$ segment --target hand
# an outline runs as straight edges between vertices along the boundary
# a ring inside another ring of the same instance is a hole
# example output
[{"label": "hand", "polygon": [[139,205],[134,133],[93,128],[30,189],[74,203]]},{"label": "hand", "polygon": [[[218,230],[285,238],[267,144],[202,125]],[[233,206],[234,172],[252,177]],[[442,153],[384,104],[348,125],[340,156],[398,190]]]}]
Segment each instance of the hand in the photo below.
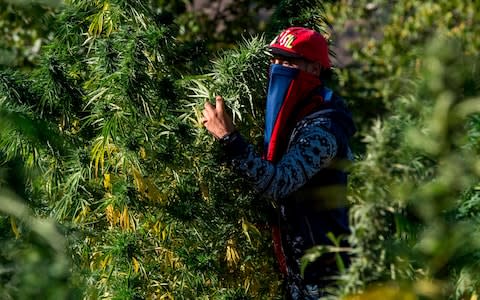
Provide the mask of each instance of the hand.
[{"label": "hand", "polygon": [[203,115],[202,122],[208,131],[214,136],[218,139],[223,137],[228,134],[232,133],[235,129],[231,118],[225,111],[225,106],[223,98],[220,96],[216,96],[216,104],[215,106],[211,104],[207,101],[205,104],[205,108],[203,111]]}]

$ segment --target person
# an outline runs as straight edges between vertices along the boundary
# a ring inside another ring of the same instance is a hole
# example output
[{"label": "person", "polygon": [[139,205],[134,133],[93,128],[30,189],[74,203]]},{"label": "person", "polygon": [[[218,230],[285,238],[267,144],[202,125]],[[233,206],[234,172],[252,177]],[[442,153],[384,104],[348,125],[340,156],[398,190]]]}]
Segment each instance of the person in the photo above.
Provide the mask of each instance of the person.
[{"label": "person", "polygon": [[[343,99],[326,86],[323,79],[331,70],[327,41],[320,33],[304,27],[292,27],[284,30],[268,45],[272,55],[266,101],[263,156],[256,154],[253,145],[247,143],[235,127],[230,116],[226,111],[223,98],[216,95],[216,104],[205,103],[202,122],[207,130],[218,139],[233,170],[250,181],[255,189],[274,203],[276,219],[272,227],[273,243],[280,269],[285,276],[288,297],[292,299],[317,299],[324,294],[324,288],[339,271],[334,254],[324,255],[306,267],[304,274],[300,273],[300,260],[307,250],[316,245],[333,245],[331,234],[337,238],[349,234],[348,217],[348,207],[346,197],[347,173],[344,169],[345,163],[353,159],[348,140],[356,130],[350,113]],[[342,254],[343,262],[348,264],[348,256]]]}]

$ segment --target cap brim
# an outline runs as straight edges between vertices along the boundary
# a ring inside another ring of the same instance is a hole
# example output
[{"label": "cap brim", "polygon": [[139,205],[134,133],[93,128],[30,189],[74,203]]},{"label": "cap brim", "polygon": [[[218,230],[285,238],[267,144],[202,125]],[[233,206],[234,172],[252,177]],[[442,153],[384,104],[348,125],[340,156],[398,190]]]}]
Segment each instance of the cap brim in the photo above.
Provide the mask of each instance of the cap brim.
[{"label": "cap brim", "polygon": [[285,50],[273,47],[269,47],[269,50],[271,54],[275,55],[284,56],[282,57],[297,58],[302,58],[302,56],[294,53],[289,52]]}]

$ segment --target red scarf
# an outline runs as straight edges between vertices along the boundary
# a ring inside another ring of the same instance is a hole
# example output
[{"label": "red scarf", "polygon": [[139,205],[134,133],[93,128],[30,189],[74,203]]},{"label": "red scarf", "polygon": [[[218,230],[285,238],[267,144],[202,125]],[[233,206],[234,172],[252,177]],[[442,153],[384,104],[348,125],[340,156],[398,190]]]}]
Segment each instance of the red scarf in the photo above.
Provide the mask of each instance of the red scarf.
[{"label": "red scarf", "polygon": [[[287,148],[290,136],[297,122],[306,116],[318,110],[324,101],[320,93],[321,82],[319,78],[311,74],[298,69],[291,68],[278,65],[272,65],[266,103],[266,119],[264,141],[264,158],[274,163],[278,162],[285,152]],[[272,224],[272,235],[274,250],[281,272],[286,276],[288,271],[286,257],[282,245],[281,231],[278,225]]]}]

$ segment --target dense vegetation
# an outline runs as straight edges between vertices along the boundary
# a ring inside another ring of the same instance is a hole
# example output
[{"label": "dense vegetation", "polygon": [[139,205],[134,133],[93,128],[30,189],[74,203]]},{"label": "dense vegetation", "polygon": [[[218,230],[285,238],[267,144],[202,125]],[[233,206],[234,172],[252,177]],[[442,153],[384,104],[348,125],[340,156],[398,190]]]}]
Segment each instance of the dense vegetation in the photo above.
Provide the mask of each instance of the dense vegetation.
[{"label": "dense vegetation", "polygon": [[[289,25],[311,26],[329,36],[337,59],[336,77],[330,84],[348,101],[360,131],[352,142],[357,158],[351,170],[349,197],[351,205],[353,264],[343,272],[331,289],[332,299],[476,299],[480,291],[480,123],[479,17],[480,6],[473,1],[448,0],[432,1],[343,1],[286,0],[273,5],[268,1],[237,1],[213,16],[186,7],[194,2],[180,1],[100,0],[38,1],[34,4],[0,0],[0,21],[5,37],[0,43],[0,261],[0,299],[194,299],[282,299],[281,281],[275,268],[266,216],[270,204],[253,194],[222,164],[220,151],[198,121],[204,101],[222,93],[242,134],[257,142],[262,136],[263,107],[268,59],[265,47],[278,30]],[[273,9],[266,21],[254,15],[259,9]],[[330,249],[314,248],[306,258],[306,262]]]}]

